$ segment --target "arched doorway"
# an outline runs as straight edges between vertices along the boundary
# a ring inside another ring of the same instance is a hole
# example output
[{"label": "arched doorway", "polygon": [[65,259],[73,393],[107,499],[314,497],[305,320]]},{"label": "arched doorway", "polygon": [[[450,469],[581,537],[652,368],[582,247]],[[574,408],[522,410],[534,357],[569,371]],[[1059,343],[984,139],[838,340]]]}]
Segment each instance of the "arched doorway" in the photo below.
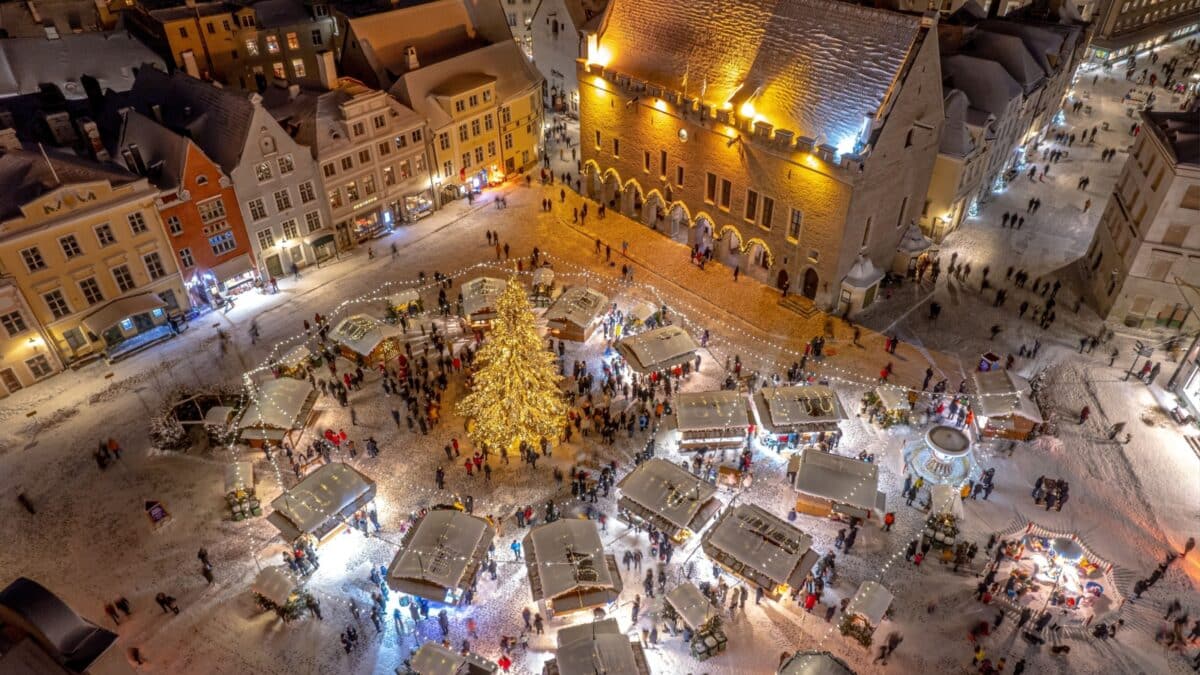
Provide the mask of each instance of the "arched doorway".
[{"label": "arched doorway", "polygon": [[630,181],[625,187],[622,195],[621,204],[621,213],[626,216],[636,220],[640,220],[640,214],[643,204],[641,190],[636,183]]},{"label": "arched doorway", "polygon": [[605,174],[603,185],[601,202],[606,205],[609,209],[615,209],[617,205],[616,200],[621,191],[620,178],[615,172],[611,170]]},{"label": "arched doorway", "polygon": [[805,271],[802,293],[807,299],[814,300],[818,289],[819,279],[818,273],[811,267]]},{"label": "arched doorway", "polygon": [[776,280],[776,288],[781,290],[782,289],[789,284],[790,280],[788,273],[785,269],[780,269],[777,275]]},{"label": "arched doorway", "polygon": [[713,257],[723,264],[731,268],[735,267],[741,267],[743,272],[749,271],[743,263],[741,248],[742,243],[740,234],[733,227],[726,227],[720,232],[720,236],[713,246]]},{"label": "arched doorway", "polygon": [[687,213],[681,205],[676,204],[670,210],[668,217],[671,238],[679,243],[691,245],[690,230]]},{"label": "arched doorway", "polygon": [[642,209],[641,219],[643,223],[655,230],[659,230],[665,221],[666,213],[662,211],[663,207],[663,201],[657,192],[652,191],[646,201]]}]

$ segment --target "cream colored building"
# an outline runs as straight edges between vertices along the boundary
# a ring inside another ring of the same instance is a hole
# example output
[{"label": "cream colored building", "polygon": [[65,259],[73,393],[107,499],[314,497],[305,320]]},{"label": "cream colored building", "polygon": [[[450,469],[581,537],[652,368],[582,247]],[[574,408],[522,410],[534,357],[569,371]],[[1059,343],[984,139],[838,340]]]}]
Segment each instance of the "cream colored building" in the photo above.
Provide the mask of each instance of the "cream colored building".
[{"label": "cream colored building", "polygon": [[57,355],[47,344],[47,338],[15,278],[7,275],[0,278],[0,397],[6,396],[62,370],[62,365]]},{"label": "cream colored building", "polygon": [[27,301],[33,321],[45,330],[44,353],[58,355],[64,363],[99,355],[115,358],[174,335],[168,314],[186,309],[187,297],[155,203],[158,190],[146,180],[111,164],[101,164],[72,156],[9,148],[0,155],[0,183],[7,187],[0,195],[0,274],[12,279]]},{"label": "cream colored building", "polygon": [[1162,328],[1177,332],[1194,329],[1200,324],[1188,298],[1196,298],[1194,289],[1200,286],[1200,145],[1196,140],[1200,132],[1200,123],[1195,113],[1142,112],[1141,129],[1103,213],[1087,255],[1078,263],[1085,280],[1085,297],[1102,317],[1135,328]]}]

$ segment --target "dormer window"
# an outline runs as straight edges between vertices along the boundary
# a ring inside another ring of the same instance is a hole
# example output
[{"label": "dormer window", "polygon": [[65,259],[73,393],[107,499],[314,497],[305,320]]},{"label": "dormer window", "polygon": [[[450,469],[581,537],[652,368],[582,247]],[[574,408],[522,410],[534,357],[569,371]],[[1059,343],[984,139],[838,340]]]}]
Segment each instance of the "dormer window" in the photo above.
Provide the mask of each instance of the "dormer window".
[{"label": "dormer window", "polygon": [[199,175],[196,179],[197,185],[203,186],[208,184],[208,178],[203,175]]}]

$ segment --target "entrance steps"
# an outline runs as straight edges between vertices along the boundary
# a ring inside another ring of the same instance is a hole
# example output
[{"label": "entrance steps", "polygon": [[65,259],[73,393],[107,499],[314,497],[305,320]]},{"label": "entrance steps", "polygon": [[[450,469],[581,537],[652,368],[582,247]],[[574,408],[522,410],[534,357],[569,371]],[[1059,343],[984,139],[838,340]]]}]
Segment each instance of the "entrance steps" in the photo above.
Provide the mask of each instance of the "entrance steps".
[{"label": "entrance steps", "polygon": [[821,313],[811,300],[801,296],[789,294],[787,297],[780,299],[779,304],[780,306],[793,312],[806,319],[809,319]]}]

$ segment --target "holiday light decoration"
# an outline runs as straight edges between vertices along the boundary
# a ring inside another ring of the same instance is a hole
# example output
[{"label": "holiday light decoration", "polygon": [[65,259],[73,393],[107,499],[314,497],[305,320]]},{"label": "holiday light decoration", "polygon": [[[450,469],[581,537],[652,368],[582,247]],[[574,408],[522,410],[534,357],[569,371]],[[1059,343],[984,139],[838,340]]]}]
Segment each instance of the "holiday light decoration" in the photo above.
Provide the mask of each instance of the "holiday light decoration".
[{"label": "holiday light decoration", "polygon": [[468,434],[474,443],[496,448],[514,449],[522,441],[535,449],[543,438],[555,439],[562,430],[566,417],[566,406],[559,384],[561,380],[553,355],[546,349],[535,327],[534,318],[525,291],[515,277],[511,277],[496,303],[496,314],[489,337],[475,358],[479,367],[473,378],[473,390],[458,403],[457,411],[469,420]]}]

